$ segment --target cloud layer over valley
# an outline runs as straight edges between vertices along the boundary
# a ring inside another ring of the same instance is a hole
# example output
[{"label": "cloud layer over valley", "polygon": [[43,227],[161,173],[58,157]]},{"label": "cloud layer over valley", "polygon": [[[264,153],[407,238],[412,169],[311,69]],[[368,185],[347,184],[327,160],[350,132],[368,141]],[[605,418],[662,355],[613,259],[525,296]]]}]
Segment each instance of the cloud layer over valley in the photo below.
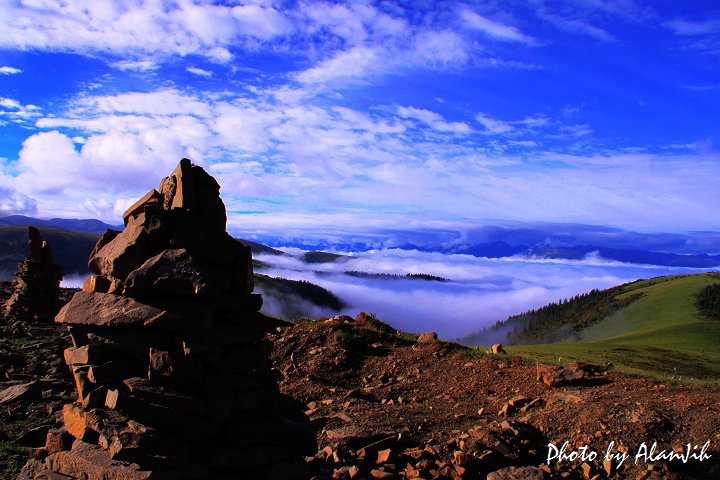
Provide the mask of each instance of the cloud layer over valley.
[{"label": "cloud layer over valley", "polygon": [[[260,272],[291,279],[311,281],[333,292],[349,305],[343,312],[353,316],[361,310],[372,313],[399,329],[416,332],[435,331],[444,338],[458,338],[508,316],[598,288],[602,289],[637,279],[670,274],[693,273],[701,270],[682,268],[673,268],[612,262],[593,256],[580,260],[546,260],[519,258],[486,259],[469,256],[390,249],[361,253],[329,263],[306,264],[297,256],[256,255],[257,259],[272,265],[268,268],[259,269]],[[423,273],[445,278],[447,282],[387,277],[361,277],[346,275],[347,271],[402,275]],[[300,251],[290,250],[298,256]]]}]

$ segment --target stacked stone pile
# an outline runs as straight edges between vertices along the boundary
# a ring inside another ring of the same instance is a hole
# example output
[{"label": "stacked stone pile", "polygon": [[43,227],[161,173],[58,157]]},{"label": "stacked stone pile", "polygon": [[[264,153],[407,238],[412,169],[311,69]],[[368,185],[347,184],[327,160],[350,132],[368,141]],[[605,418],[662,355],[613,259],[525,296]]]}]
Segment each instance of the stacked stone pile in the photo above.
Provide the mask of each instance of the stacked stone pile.
[{"label": "stacked stone pile", "polygon": [[40,232],[37,228],[30,226],[28,230],[29,238],[29,253],[27,259],[18,264],[18,269],[13,284],[13,294],[4,305],[5,315],[20,320],[40,320],[50,321],[56,314],[62,305],[59,299],[60,291],[60,282],[63,278],[61,266],[55,263],[50,247],[42,238]]},{"label": "stacked stone pile", "polygon": [[96,479],[201,479],[302,478],[302,463],[293,463],[302,453],[315,451],[314,434],[301,422],[287,418],[269,357],[271,345],[266,335],[277,330],[274,321],[258,312],[262,303],[261,295],[253,294],[251,251],[226,233],[226,215],[217,182],[201,168],[184,158],[174,172],[124,213],[124,231],[106,231],[90,256],[89,267],[94,274],[54,320],[69,327],[74,347],[65,350],[65,360],[75,379],[79,402],[63,406],[64,428],[49,433],[42,475],[65,475],[71,478]]}]

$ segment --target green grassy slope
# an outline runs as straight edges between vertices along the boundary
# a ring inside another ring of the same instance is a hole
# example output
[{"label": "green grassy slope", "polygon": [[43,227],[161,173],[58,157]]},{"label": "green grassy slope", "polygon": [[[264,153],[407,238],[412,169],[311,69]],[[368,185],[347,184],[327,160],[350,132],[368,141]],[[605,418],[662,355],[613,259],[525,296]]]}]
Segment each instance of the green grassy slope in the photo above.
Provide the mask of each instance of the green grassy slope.
[{"label": "green grassy slope", "polygon": [[696,382],[720,386],[720,321],[701,314],[695,306],[697,295],[705,286],[720,282],[720,276],[716,273],[660,277],[623,286],[618,298],[642,294],[638,299],[577,333],[578,342],[515,346],[506,348],[510,352],[530,359],[546,362],[566,362],[572,360],[581,360],[599,364],[611,363],[620,371],[627,373],[653,376],[664,381]]}]

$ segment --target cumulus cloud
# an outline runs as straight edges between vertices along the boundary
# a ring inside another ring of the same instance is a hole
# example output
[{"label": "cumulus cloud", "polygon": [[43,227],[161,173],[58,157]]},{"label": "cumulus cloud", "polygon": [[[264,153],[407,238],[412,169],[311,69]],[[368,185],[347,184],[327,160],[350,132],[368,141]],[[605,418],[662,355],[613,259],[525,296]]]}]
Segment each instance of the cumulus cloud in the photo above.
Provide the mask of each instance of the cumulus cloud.
[{"label": "cumulus cloud", "polygon": [[9,66],[0,66],[0,75],[12,75],[22,73],[23,70]]},{"label": "cumulus cloud", "polygon": [[37,211],[37,201],[33,198],[18,192],[14,189],[6,188],[0,186],[0,216],[15,215],[34,215]]},{"label": "cumulus cloud", "polygon": [[[668,274],[689,273],[697,270],[632,265],[606,261],[593,256],[577,261],[541,261],[530,259],[490,259],[467,256],[389,249],[355,254],[335,263],[305,264],[296,257],[256,255],[258,259],[274,266],[261,272],[288,278],[307,280],[327,288],[350,305],[343,313],[353,315],[362,310],[375,313],[383,320],[400,329],[417,332],[432,330],[445,338],[454,338],[465,335],[506,317],[596,288],[605,288],[636,279]],[[345,275],[346,270],[397,274],[426,273],[446,278],[448,282],[439,282],[405,279],[375,278],[361,278]]]},{"label": "cumulus cloud", "polygon": [[0,119],[6,118],[10,121],[17,123],[23,123],[34,118],[41,116],[41,109],[39,106],[31,104],[23,104],[15,99],[4,97],[0,97]]},{"label": "cumulus cloud", "polygon": [[[684,149],[650,153],[607,152],[603,154],[577,154],[572,142],[587,131],[538,114],[506,122],[481,113],[474,118],[483,128],[472,128],[472,118],[448,118],[432,110],[410,106],[382,106],[365,112],[331,103],[322,107],[302,100],[279,101],[274,90],[221,95],[165,88],[153,91],[79,97],[63,115],[45,116],[35,122],[43,131],[29,136],[12,168],[18,172],[9,185],[49,206],[70,215],[116,215],[114,195],[126,198],[141,195],[172,169],[179,158],[188,156],[217,175],[230,211],[265,211],[230,222],[262,229],[304,228],[311,230],[328,222],[386,226],[421,217],[427,222],[464,217],[457,205],[473,205],[472,218],[587,222],[641,227],[720,225],[718,214],[697,192],[705,192],[711,199],[719,176],[712,153],[692,153]],[[2,99],[2,106],[12,112],[24,105],[13,99]],[[487,141],[488,134],[509,136],[513,141]],[[85,202],[86,198],[104,198],[103,208]],[[558,137],[566,146],[556,151]],[[312,191],[312,203],[305,200]]]}]

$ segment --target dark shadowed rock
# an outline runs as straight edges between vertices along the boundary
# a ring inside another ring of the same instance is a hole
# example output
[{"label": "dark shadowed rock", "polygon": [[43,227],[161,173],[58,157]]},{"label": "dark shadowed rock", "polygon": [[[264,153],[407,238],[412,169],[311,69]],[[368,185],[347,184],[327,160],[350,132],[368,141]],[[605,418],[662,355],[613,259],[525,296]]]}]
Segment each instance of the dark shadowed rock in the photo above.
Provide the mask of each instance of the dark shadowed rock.
[{"label": "dark shadowed rock", "polygon": [[152,327],[182,331],[202,330],[206,325],[205,320],[201,318],[186,317],[154,306],[148,305],[124,296],[103,293],[79,291],[75,294],[69,303],[62,308],[55,319],[56,322],[71,325],[117,326],[121,327],[140,326]]},{"label": "dark shadowed rock", "polygon": [[109,278],[114,278],[124,281],[128,274],[140,266],[150,256],[148,235],[144,228],[144,215],[131,219],[125,229],[102,247],[90,257],[89,266],[91,272]]},{"label": "dark shadowed rock", "polygon": [[151,296],[170,297],[218,297],[224,293],[221,287],[201,269],[184,248],[178,249],[169,249],[149,259],[127,277],[125,284],[125,295],[139,298]]},{"label": "dark shadowed rock", "polygon": [[63,278],[61,265],[55,264],[50,247],[44,242],[38,229],[32,226],[28,228],[28,243],[29,253],[27,259],[18,264],[18,269],[13,284],[13,294],[2,307],[6,316],[22,320],[29,320],[50,321],[61,307],[60,297],[60,282]]}]

